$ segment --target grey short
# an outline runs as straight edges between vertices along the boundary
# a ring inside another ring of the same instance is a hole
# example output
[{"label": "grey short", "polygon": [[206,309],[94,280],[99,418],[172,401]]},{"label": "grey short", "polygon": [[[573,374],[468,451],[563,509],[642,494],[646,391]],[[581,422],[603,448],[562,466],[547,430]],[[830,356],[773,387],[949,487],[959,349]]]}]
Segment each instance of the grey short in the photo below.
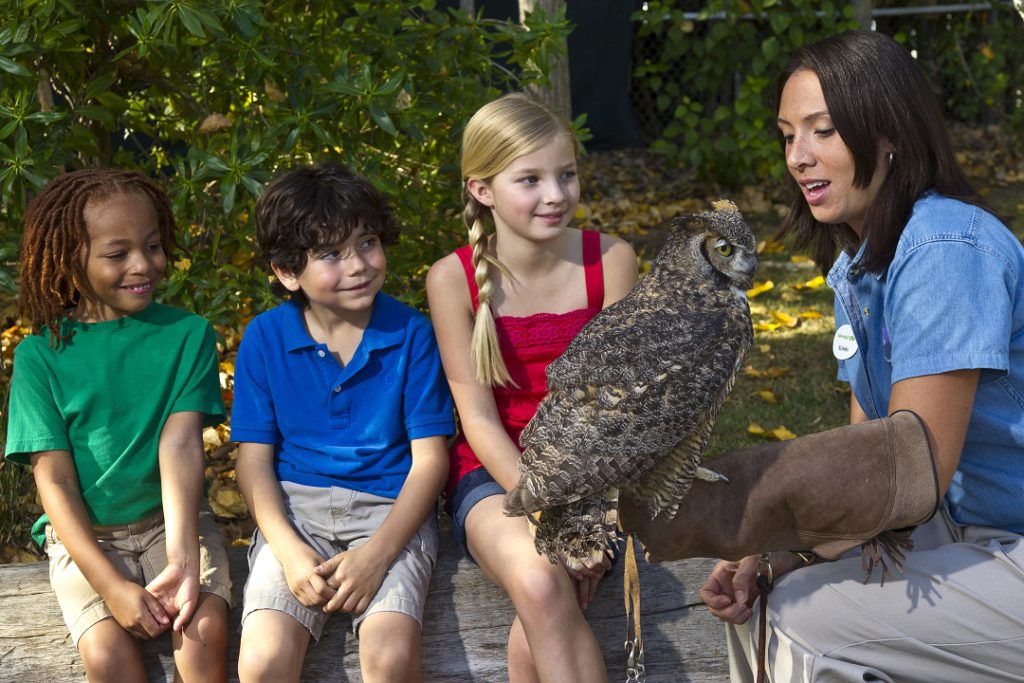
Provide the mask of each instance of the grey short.
[{"label": "grey short", "polygon": [[[163,515],[159,513],[138,522],[122,525],[93,527],[97,539],[108,560],[125,576],[141,585],[146,585],[167,566]],[[44,548],[49,558],[49,576],[66,624],[76,645],[87,630],[97,623],[113,616],[105,602],[89,583],[60,540],[52,526],[46,525]],[[231,582],[227,557],[222,537],[211,512],[205,503],[200,511],[198,527],[200,549],[199,592],[218,595],[231,605]]]},{"label": "grey short", "polygon": [[[313,487],[282,481],[281,486],[287,515],[301,537],[323,557],[328,558],[367,542],[388,516],[394,504],[393,499],[339,487]],[[438,539],[435,514],[430,514],[387,571],[382,584],[366,611],[352,618],[355,633],[364,618],[376,612],[396,612],[406,614],[422,623],[424,605],[437,555]],[[315,640],[319,640],[329,615],[318,608],[310,608],[301,604],[289,589],[283,568],[257,528],[248,554],[249,576],[245,586],[242,622],[255,610],[270,609],[280,611],[294,618],[307,629]]]}]

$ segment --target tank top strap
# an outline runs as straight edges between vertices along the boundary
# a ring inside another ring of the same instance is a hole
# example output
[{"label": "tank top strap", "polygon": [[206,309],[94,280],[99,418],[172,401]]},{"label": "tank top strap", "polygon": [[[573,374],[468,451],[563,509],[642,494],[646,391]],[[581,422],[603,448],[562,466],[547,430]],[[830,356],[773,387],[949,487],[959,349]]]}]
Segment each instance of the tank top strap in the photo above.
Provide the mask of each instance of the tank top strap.
[{"label": "tank top strap", "polygon": [[603,269],[600,243],[601,233],[595,230],[581,230],[582,240],[582,254],[587,294],[588,308],[599,309],[603,307],[604,294],[603,277]]},{"label": "tank top strap", "polygon": [[478,288],[475,282],[475,270],[472,261],[472,249],[471,245],[465,245],[455,251],[460,260],[464,269],[471,298],[472,306],[474,314],[479,307]]}]

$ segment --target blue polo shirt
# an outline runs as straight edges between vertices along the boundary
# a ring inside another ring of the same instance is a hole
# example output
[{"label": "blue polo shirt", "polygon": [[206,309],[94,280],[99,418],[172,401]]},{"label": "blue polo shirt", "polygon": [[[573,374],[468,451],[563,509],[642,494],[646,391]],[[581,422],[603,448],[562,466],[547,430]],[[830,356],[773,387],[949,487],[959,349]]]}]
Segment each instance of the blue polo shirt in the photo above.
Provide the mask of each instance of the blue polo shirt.
[{"label": "blue polo shirt", "polygon": [[1024,247],[997,218],[975,206],[929,192],[916,202],[888,269],[878,274],[859,267],[864,248],[853,257],[842,253],[826,279],[835,292],[835,320],[839,334],[852,334],[856,344],[839,350],[839,379],[848,381],[860,405],[871,419],[888,414],[892,384],[903,379],[974,368],[981,372],[961,459],[945,499],[955,520],[963,524],[975,524],[1024,533]]},{"label": "blue polo shirt", "polygon": [[292,300],[255,317],[246,330],[236,358],[231,431],[233,441],[274,444],[277,479],[310,486],[339,486],[396,499],[411,467],[410,440],[454,433],[453,407],[431,326],[426,317],[384,293],[377,294],[369,324],[351,361],[343,368],[325,345],[315,342],[306,330],[301,306]]}]

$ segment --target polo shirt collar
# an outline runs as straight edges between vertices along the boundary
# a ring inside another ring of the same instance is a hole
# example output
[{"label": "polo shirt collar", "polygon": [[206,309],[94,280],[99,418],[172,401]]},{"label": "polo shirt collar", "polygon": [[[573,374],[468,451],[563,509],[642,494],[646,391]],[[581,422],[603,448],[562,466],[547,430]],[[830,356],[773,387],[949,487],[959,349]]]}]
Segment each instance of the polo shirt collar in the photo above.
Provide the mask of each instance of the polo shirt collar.
[{"label": "polo shirt collar", "polygon": [[[378,292],[374,301],[374,308],[359,347],[368,352],[401,344],[405,337],[404,327],[395,318],[395,306],[397,302],[388,295]],[[286,352],[317,347],[317,343],[308,333],[304,320],[302,304],[293,298],[285,303],[285,323],[282,334]]]}]

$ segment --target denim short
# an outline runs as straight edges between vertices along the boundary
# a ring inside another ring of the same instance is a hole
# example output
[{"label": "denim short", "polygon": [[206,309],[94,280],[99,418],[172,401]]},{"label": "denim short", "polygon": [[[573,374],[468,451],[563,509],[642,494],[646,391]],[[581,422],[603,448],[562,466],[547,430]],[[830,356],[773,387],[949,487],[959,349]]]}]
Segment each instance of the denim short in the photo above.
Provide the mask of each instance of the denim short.
[{"label": "denim short", "polygon": [[[505,495],[506,491],[494,480],[485,468],[481,466],[465,475],[456,485],[455,489],[447,505],[447,510],[452,520],[452,528],[455,539],[464,550],[466,555],[474,564],[478,564],[469,549],[465,529],[465,521],[471,509],[483,499],[493,495]],[[612,569],[616,565],[622,551],[623,536],[620,531],[616,542],[610,543]]]},{"label": "denim short", "polygon": [[465,521],[471,509],[484,498],[495,495],[505,495],[506,491],[492,478],[484,466],[482,466],[469,472],[457,483],[447,506],[452,522],[453,535],[470,560],[476,562],[469,550],[465,529]]}]

